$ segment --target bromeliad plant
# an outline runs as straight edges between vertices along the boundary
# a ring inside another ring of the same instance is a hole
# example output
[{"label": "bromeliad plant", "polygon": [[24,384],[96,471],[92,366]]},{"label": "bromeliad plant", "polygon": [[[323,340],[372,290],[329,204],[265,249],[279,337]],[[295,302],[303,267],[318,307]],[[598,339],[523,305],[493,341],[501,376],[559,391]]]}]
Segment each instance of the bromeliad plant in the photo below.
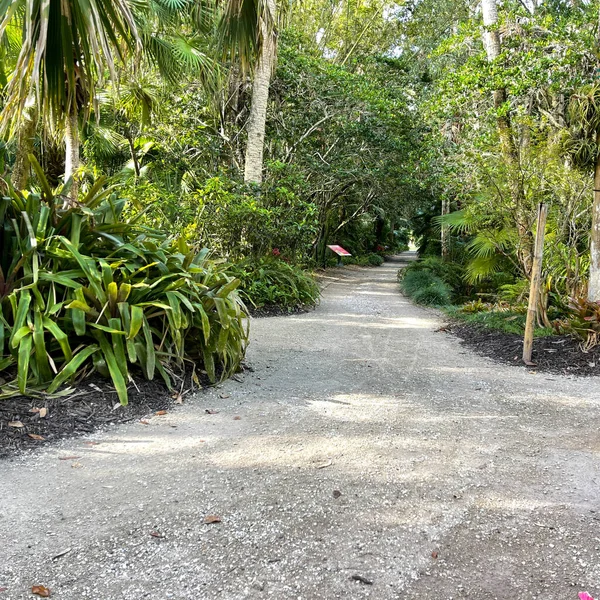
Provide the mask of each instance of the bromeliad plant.
[{"label": "bromeliad plant", "polygon": [[175,244],[157,232],[120,217],[125,202],[104,179],[98,180],[74,207],[64,202],[69,190],[69,183],[55,191],[51,189],[38,164],[31,158],[41,186],[39,191],[22,193],[9,188],[0,205],[0,372],[16,375],[2,388],[2,395],[24,394],[42,391],[54,393],[63,385],[94,369],[112,379],[122,405],[127,403],[127,386],[133,364],[150,380],[158,372],[169,386],[173,370],[183,368],[186,361],[201,365],[211,381],[228,376],[237,370],[244,355],[247,338],[246,311],[236,292],[240,281],[228,275],[226,264],[209,259],[207,249],[197,253],[182,242]]}]

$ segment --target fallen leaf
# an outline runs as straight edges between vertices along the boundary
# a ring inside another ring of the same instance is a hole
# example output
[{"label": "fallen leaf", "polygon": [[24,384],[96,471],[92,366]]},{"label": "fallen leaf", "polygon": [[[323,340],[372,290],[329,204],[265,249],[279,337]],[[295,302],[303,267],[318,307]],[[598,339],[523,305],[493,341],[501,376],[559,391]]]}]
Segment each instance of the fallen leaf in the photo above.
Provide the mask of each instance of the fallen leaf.
[{"label": "fallen leaf", "polygon": [[73,462],[71,466],[73,468],[82,468],[83,466],[84,465],[78,462]]},{"label": "fallen leaf", "polygon": [[45,439],[43,436],[36,434],[30,433],[26,434],[31,438],[38,441],[45,441]]},{"label": "fallen leaf", "polygon": [[158,410],[160,411],[156,411],[155,414],[157,416],[162,416],[167,414],[167,411],[165,410]]},{"label": "fallen leaf", "polygon": [[222,399],[225,399],[230,398],[230,394],[225,393],[223,393],[218,396]]},{"label": "fallen leaf", "polygon": [[218,411],[211,409],[205,409],[205,413],[208,414],[218,414],[219,411]]},{"label": "fallen leaf", "polygon": [[364,584],[368,585],[372,585],[374,583],[361,575],[355,574],[351,576],[352,581],[353,580],[358,581]]},{"label": "fallen leaf", "polygon": [[340,497],[341,497],[342,494],[341,491],[337,490],[334,490],[333,493],[333,497],[336,499]]},{"label": "fallen leaf", "polygon": [[81,458],[81,456],[65,456],[63,457],[59,457],[58,456],[59,460],[65,461],[70,460],[75,460]]},{"label": "fallen leaf", "polygon": [[16,428],[20,428],[24,427],[23,423],[20,421],[10,421],[12,422],[8,422],[8,426],[11,427]]},{"label": "fallen leaf", "polygon": [[39,413],[41,409],[37,407],[32,407],[29,411],[31,413],[35,413],[33,414]]},{"label": "fallen leaf", "polygon": [[163,536],[160,532],[156,531],[151,531],[150,534],[153,537],[158,538],[162,538]]},{"label": "fallen leaf", "polygon": [[47,408],[44,407],[39,410],[39,414],[40,418],[45,418],[47,414]]},{"label": "fallen leaf", "polygon": [[204,523],[207,524],[212,524],[221,523],[222,521],[220,517],[216,515],[209,515],[204,518]]},{"label": "fallen leaf", "polygon": [[140,423],[145,425],[149,425],[149,421],[146,419],[140,419]]},{"label": "fallen leaf", "polygon": [[41,597],[45,598],[50,597],[50,590],[44,586],[40,585],[34,585],[36,586],[32,586],[32,593]]},{"label": "fallen leaf", "polygon": [[433,557],[431,558],[437,559],[438,557],[438,553],[437,551],[433,551],[431,555]]},{"label": "fallen leaf", "polygon": [[234,416],[233,420],[241,420],[241,416]]}]

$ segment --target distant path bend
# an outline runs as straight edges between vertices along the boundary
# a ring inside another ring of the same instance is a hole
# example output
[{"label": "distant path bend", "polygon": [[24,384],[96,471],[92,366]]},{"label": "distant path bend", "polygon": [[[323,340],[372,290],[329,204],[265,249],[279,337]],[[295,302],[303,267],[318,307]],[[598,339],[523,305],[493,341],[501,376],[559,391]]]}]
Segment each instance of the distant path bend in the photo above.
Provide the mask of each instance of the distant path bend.
[{"label": "distant path bend", "polygon": [[[86,447],[80,439],[0,465],[0,578],[1,598],[30,598],[30,585],[47,584],[54,599],[83,600],[248,599],[305,600],[371,598],[376,600],[523,599],[576,600],[578,590],[600,597],[600,402],[598,380],[562,378],[496,364],[469,352],[451,335],[437,331],[442,322],[436,312],[416,307],[399,294],[395,271],[408,254],[379,268],[331,271],[321,304],[314,312],[291,317],[254,320],[248,360],[254,371],[204,393],[164,417],[153,417],[147,427],[135,422],[92,437],[102,443]],[[219,515],[222,523],[204,524],[206,515]],[[55,560],[51,557],[69,548],[71,552]],[[82,457],[60,462],[60,456]]]}]

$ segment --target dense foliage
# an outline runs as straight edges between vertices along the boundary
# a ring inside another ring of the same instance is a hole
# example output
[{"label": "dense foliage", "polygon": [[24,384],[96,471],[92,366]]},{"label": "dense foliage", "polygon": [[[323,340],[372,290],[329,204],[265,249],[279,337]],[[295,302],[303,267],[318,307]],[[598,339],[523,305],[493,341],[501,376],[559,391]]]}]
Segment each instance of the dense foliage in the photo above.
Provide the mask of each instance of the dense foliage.
[{"label": "dense foliage", "polygon": [[582,335],[588,345],[598,342],[597,308],[600,297],[600,90],[597,79],[597,0],[583,3],[543,0],[423,0],[401,4],[358,1],[343,7],[314,0],[293,5],[234,0],[218,3],[63,1],[47,10],[15,0],[0,5],[0,65],[3,196],[2,205],[2,324],[0,368],[18,377],[9,393],[55,388],[93,369],[111,376],[123,401],[131,369],[169,379],[169,372],[189,361],[200,366],[212,380],[231,373],[242,359],[246,340],[242,299],[251,307],[277,305],[290,309],[318,302],[318,290],[309,270],[338,262],[326,246],[339,243],[353,254],[346,262],[377,266],[390,254],[406,249],[411,236],[423,260],[406,270],[401,288],[418,302],[433,305],[466,303],[464,314],[508,312],[523,315],[531,277],[539,202],[548,206],[541,288],[535,301],[539,326]]},{"label": "dense foliage", "polygon": [[124,220],[122,214],[125,203],[101,177],[74,207],[62,207],[69,190],[64,185],[53,191],[34,160],[40,183],[40,190],[22,193],[9,190],[0,207],[0,242],[2,249],[0,334],[1,370],[16,369],[16,384],[3,386],[4,394],[53,392],[92,368],[112,378],[121,403],[127,403],[127,387],[132,367],[149,380],[159,373],[170,387],[172,369],[182,370],[185,360],[202,367],[211,381],[235,372],[243,355],[247,337],[244,308],[235,291],[240,282],[228,274],[224,265],[209,259],[207,250],[196,252],[183,241],[177,243],[139,224],[139,220]]}]

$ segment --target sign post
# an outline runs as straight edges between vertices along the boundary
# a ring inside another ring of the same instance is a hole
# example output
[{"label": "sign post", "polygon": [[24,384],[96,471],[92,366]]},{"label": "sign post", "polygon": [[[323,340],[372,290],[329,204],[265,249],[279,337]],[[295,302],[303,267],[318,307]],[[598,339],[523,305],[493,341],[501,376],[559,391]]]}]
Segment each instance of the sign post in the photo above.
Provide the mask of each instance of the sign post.
[{"label": "sign post", "polygon": [[350,253],[342,247],[338,245],[328,245],[327,247],[331,250],[337,255],[338,255],[338,261],[337,266],[343,266],[342,259],[342,257],[347,256],[351,256],[351,253]]}]

